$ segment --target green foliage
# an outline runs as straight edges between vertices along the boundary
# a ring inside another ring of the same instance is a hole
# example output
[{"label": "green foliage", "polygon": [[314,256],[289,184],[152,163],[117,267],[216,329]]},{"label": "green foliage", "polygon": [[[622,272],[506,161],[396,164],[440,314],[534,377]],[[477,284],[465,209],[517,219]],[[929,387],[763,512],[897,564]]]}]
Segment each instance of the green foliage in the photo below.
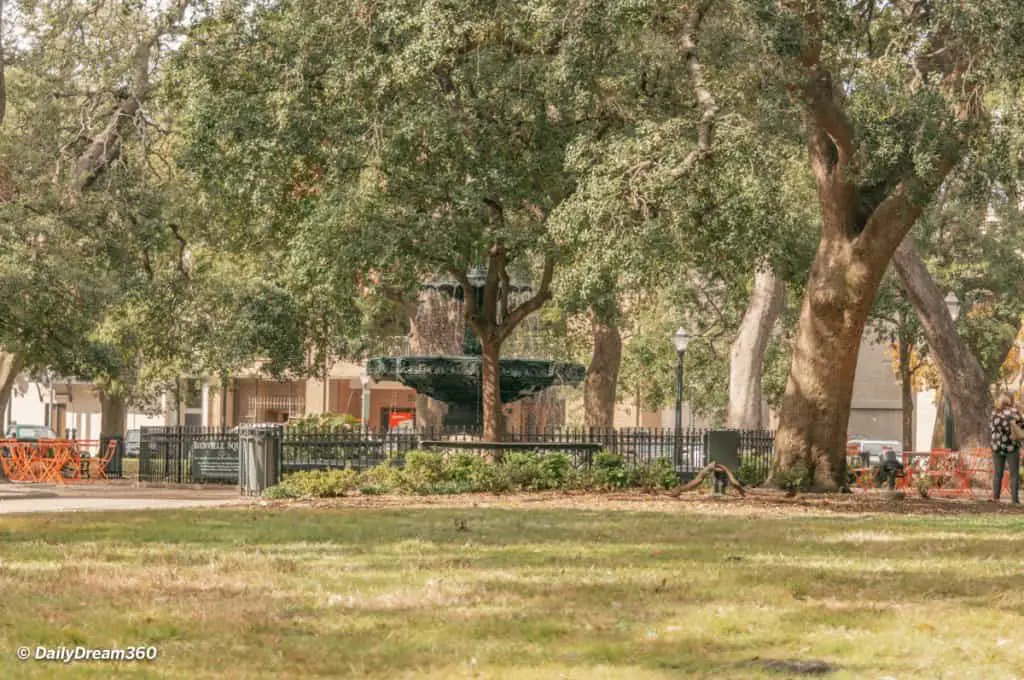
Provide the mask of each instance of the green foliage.
[{"label": "green foliage", "polygon": [[631,484],[632,478],[629,470],[625,464],[624,458],[620,455],[605,451],[601,451],[595,456],[591,473],[596,487],[600,489],[616,489],[625,488]]},{"label": "green foliage", "polygon": [[505,469],[511,488],[528,491],[540,491],[564,488],[568,480],[571,463],[569,457],[563,454],[546,454],[534,452],[512,452],[507,455],[502,465]]},{"label": "green foliage", "polygon": [[327,471],[304,471],[285,476],[279,485],[267,489],[263,494],[268,498],[314,498],[341,497],[360,486],[359,474],[353,470],[331,470]]},{"label": "green foliage", "polygon": [[406,454],[405,465],[401,473],[402,486],[412,492],[427,492],[440,483],[452,481],[447,473],[445,457],[442,453],[414,450]]},{"label": "green foliage", "polygon": [[665,458],[659,458],[649,466],[641,467],[634,471],[631,477],[632,485],[649,490],[665,490],[673,488],[679,484],[679,478],[671,461]]},{"label": "green foliage", "polygon": [[301,498],[343,496],[356,488],[364,495],[378,495],[384,493],[417,494],[450,494],[476,492],[493,493],[565,490],[610,490],[634,487],[650,490],[671,489],[680,482],[671,462],[666,459],[657,459],[650,466],[633,470],[627,467],[622,456],[603,451],[595,456],[591,471],[574,470],[569,455],[526,451],[508,453],[500,463],[492,463],[481,455],[459,452],[449,454],[425,451],[411,451],[406,454],[405,467],[382,464],[359,473],[349,470],[325,472],[303,472],[287,476],[280,485],[268,489],[264,494],[269,498]]},{"label": "green foliage", "polygon": [[741,456],[741,461],[740,465],[736,471],[736,478],[745,486],[759,486],[765,481],[766,475],[753,457],[749,456]]},{"label": "green foliage", "polygon": [[386,493],[400,491],[403,487],[403,474],[402,469],[388,463],[384,463],[373,467],[361,473],[359,481],[361,487],[371,488],[380,492]]},{"label": "green foliage", "polygon": [[321,413],[319,414],[311,414],[302,418],[290,420],[287,424],[286,428],[306,431],[310,431],[359,428],[360,420],[354,416],[346,413]]},{"label": "green foliage", "polygon": [[798,462],[786,470],[776,471],[775,475],[777,479],[776,483],[778,487],[791,492],[809,489],[813,481],[813,477],[810,470],[803,462]]}]

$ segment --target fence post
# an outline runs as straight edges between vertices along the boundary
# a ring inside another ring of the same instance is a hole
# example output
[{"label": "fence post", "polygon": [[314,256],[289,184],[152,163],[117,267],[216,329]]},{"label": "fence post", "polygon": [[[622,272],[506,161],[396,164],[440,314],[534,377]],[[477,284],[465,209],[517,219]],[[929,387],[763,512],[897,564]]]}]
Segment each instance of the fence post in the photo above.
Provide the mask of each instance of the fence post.
[{"label": "fence post", "polygon": [[283,430],[279,427],[269,428],[246,427],[239,429],[239,449],[240,457],[239,482],[241,495],[261,495],[266,488],[278,484],[280,479]]}]

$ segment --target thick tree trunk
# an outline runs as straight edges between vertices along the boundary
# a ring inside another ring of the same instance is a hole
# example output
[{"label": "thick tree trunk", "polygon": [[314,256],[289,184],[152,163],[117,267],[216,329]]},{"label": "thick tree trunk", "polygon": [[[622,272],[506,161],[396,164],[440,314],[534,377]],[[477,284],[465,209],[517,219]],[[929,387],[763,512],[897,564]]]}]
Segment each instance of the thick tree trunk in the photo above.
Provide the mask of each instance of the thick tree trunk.
[{"label": "thick tree trunk", "polygon": [[[780,411],[780,423],[776,438],[776,457],[770,484],[784,486],[787,474],[804,471],[802,483],[811,490],[835,492],[846,485],[845,446],[857,359],[868,312],[874,300],[891,253],[859,247],[857,239],[845,237],[837,226],[826,224],[807,285],[794,345],[791,369]],[[835,216],[823,211],[825,220]]]},{"label": "thick tree trunk", "polygon": [[124,438],[127,428],[127,403],[123,397],[109,395],[102,391],[99,394],[101,405],[101,420],[100,437],[104,440],[115,437]]},{"label": "thick tree trunk", "polygon": [[911,345],[903,335],[898,335],[898,350],[899,372],[901,387],[902,409],[902,429],[903,451],[914,451],[913,439],[914,435],[914,413],[913,390],[911,366]]},{"label": "thick tree trunk", "polygon": [[127,403],[123,396],[111,396],[101,390],[99,394],[101,406],[100,453],[106,452],[109,442],[113,439],[118,440],[118,451],[107,467],[108,474],[119,478],[122,473],[122,458],[124,451],[124,441],[127,430]]},{"label": "thick tree trunk", "polygon": [[621,362],[622,342],[618,327],[613,324],[607,324],[594,317],[591,321],[591,328],[594,342],[592,358],[588,367],[584,387],[585,424],[589,428],[605,429],[614,427],[614,419],[617,381]]},{"label": "thick tree trunk", "polygon": [[11,353],[0,350],[0,422],[2,422],[6,414],[14,383],[24,366],[23,357],[20,353]]},{"label": "thick tree trunk", "polygon": [[762,410],[763,399],[762,382],[764,359],[772,331],[782,308],[785,291],[784,283],[769,269],[757,271],[749,303],[730,351],[730,372],[727,426],[736,429],[762,429],[764,424]]},{"label": "thick tree trunk", "polygon": [[901,278],[907,295],[918,314],[926,339],[933,354],[944,385],[949,396],[955,430],[955,446],[972,448],[989,446],[989,420],[992,403],[990,388],[981,364],[961,340],[946,306],[943,293],[935,283],[918,253],[912,239],[908,237],[900,244],[894,259],[895,267]]},{"label": "thick tree trunk", "polygon": [[931,439],[931,449],[945,448],[945,393],[941,384],[935,391],[935,403],[936,415],[933,423],[933,427]]},{"label": "thick tree trunk", "polygon": [[503,433],[503,415],[500,391],[500,344],[484,341],[481,343],[482,355],[481,378],[482,382],[482,404],[483,436],[486,441],[498,441]]},{"label": "thick tree trunk", "polygon": [[[458,307],[451,301],[446,301],[438,294],[422,293],[415,304],[406,305],[410,329],[408,338],[410,355],[420,356],[459,355],[457,322],[459,314]],[[416,423],[419,430],[439,430],[443,425],[449,407],[445,403],[422,394],[416,394]]]}]

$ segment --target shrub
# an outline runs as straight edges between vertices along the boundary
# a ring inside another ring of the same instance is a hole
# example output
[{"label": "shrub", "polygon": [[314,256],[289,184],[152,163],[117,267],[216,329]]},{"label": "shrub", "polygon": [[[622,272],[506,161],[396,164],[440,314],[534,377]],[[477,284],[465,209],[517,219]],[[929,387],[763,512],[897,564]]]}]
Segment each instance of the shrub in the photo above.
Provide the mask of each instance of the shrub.
[{"label": "shrub", "polygon": [[338,429],[352,430],[358,429],[361,423],[360,419],[348,414],[323,413],[319,414],[313,414],[300,418],[290,420],[286,425],[287,429],[302,431],[316,431]]},{"label": "shrub", "polygon": [[572,463],[570,457],[565,454],[557,453],[555,454],[540,455],[540,481],[542,486],[547,489],[559,489],[565,487],[569,477],[570,470],[572,470]]},{"label": "shrub", "polygon": [[632,476],[632,480],[635,485],[648,490],[659,489],[670,489],[678,485],[679,477],[674,468],[672,461],[666,458],[658,458],[649,466],[638,469]]},{"label": "shrub", "polygon": [[784,489],[791,492],[809,488],[812,481],[812,473],[803,463],[797,463],[793,468],[779,475],[779,486]]},{"label": "shrub", "polygon": [[431,488],[445,480],[445,462],[443,454],[428,451],[412,450],[406,454],[405,466],[401,472],[401,488],[416,493],[429,493]]},{"label": "shrub", "polygon": [[507,475],[510,486],[516,490],[538,490],[542,485],[540,481],[541,474],[539,458],[536,453],[514,451],[505,455],[501,464]]},{"label": "shrub", "polygon": [[463,483],[475,488],[480,485],[488,470],[493,467],[482,456],[470,453],[461,452],[453,455],[446,460],[444,466],[446,478],[459,483]]},{"label": "shrub", "polygon": [[371,468],[362,472],[359,478],[359,483],[361,487],[376,489],[377,494],[398,490],[402,487],[402,470],[389,464],[385,463]]},{"label": "shrub", "polygon": [[748,456],[743,457],[739,466],[736,471],[736,478],[745,486],[758,486],[765,482],[766,477],[766,473],[758,466],[755,458]]},{"label": "shrub", "polygon": [[503,464],[496,466],[504,469],[510,487],[517,490],[538,491],[565,488],[569,478],[569,473],[572,468],[570,458],[564,454],[545,454],[538,452],[513,452],[506,455]]},{"label": "shrub", "polygon": [[621,455],[603,451],[595,456],[593,464],[593,478],[596,487],[602,489],[619,489],[628,487],[631,483],[631,476]]},{"label": "shrub", "polygon": [[356,488],[358,484],[358,474],[353,470],[331,470],[327,471],[305,471],[292,474],[285,477],[280,484],[265,491],[264,496],[271,498],[316,498],[339,497]]}]

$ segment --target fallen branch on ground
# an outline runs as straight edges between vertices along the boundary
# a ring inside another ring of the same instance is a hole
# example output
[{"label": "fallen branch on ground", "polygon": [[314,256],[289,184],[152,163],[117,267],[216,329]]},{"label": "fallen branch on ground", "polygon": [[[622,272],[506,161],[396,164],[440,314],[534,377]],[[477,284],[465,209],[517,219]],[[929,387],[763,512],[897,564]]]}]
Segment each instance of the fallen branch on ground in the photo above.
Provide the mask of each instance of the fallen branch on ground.
[{"label": "fallen branch on ground", "polygon": [[694,479],[686,484],[680,485],[668,492],[669,496],[677,498],[683,493],[691,491],[699,487],[709,475],[715,472],[723,472],[728,476],[729,485],[737,490],[741,497],[746,497],[746,492],[745,487],[737,479],[729,467],[717,462],[712,462],[700,471]]}]

